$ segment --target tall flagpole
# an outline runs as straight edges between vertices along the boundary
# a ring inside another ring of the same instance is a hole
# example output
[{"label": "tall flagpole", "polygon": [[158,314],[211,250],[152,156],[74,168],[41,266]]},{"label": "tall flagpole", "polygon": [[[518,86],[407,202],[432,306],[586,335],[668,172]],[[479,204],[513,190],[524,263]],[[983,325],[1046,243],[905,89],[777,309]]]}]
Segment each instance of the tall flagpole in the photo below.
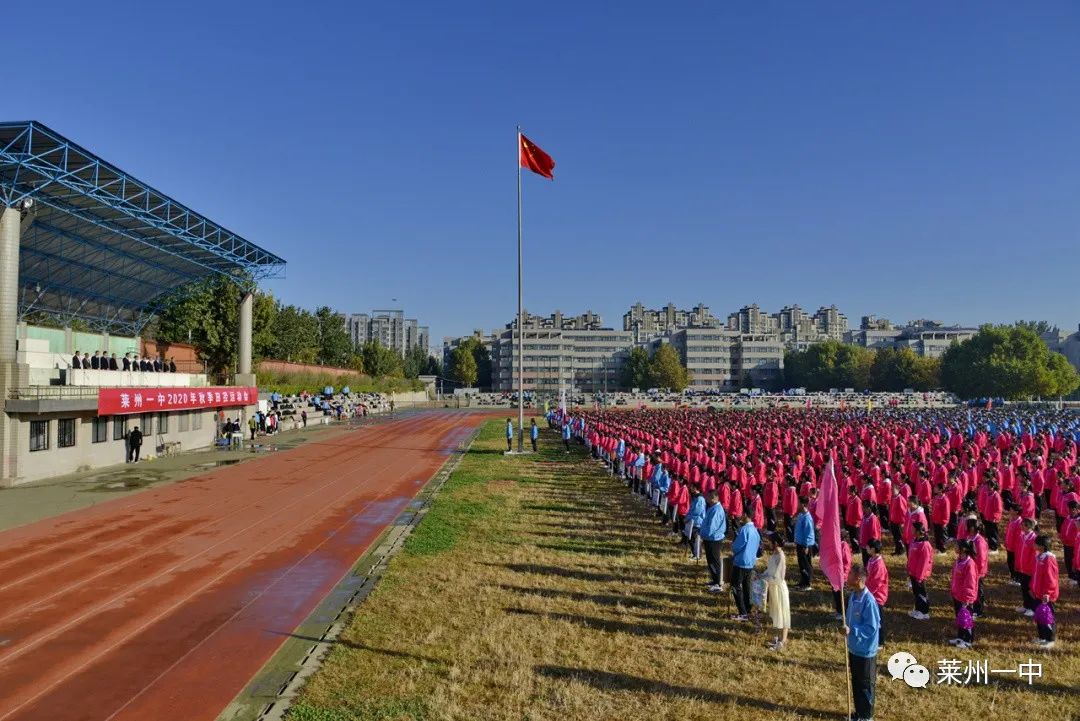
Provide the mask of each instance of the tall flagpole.
[{"label": "tall flagpole", "polygon": [[522,453],[524,449],[523,437],[524,432],[523,373],[523,302],[522,285],[523,273],[522,250],[522,187],[521,164],[521,129],[518,125],[517,130],[516,157],[517,183],[517,255],[518,269],[517,328],[518,334],[517,343],[518,409],[519,413],[518,436],[518,452]]}]

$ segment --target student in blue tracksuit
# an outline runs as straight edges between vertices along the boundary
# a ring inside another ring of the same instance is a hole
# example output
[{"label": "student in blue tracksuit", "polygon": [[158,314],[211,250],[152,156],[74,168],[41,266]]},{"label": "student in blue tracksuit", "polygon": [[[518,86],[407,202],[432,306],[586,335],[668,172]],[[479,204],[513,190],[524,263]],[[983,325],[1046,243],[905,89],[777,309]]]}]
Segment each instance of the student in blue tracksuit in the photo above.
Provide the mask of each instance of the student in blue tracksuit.
[{"label": "student in blue tracksuit", "polygon": [[692,496],[689,509],[685,518],[684,531],[685,540],[690,546],[692,560],[699,560],[701,555],[701,541],[700,530],[706,511],[706,499],[696,486],[691,489]]},{"label": "student in blue tracksuit", "polygon": [[812,577],[812,559],[813,549],[816,544],[816,537],[814,521],[808,510],[808,500],[800,497],[799,504],[799,512],[794,523],[794,539],[796,546],[798,563],[800,574],[800,582],[797,590],[805,591],[810,590]]},{"label": "student in blue tracksuit", "polygon": [[725,510],[719,501],[718,493],[714,490],[708,494],[706,509],[700,528],[700,536],[704,543],[705,554],[710,577],[709,591],[714,593],[723,591],[723,558],[721,554],[721,544],[726,537],[727,525],[727,518]]},{"label": "student in blue tracksuit", "polygon": [[667,523],[667,495],[670,485],[670,477],[662,463],[658,461],[654,470],[652,480],[652,494],[654,505],[656,505],[661,519],[661,523]]},{"label": "student in blue tracksuit", "polygon": [[508,417],[506,425],[506,430],[507,452],[510,452],[512,449],[513,429],[513,425],[512,420]]},{"label": "student in blue tracksuit", "polygon": [[564,442],[565,448],[565,453],[569,455],[570,451],[571,425],[569,422],[565,422],[562,428],[562,437]]},{"label": "student in blue tracksuit", "polygon": [[532,450],[535,454],[538,449],[539,428],[534,417],[531,421],[530,432],[530,437],[532,446]]},{"label": "student in blue tracksuit", "polygon": [[846,611],[847,624],[843,630],[847,640],[853,697],[856,721],[870,721],[873,717],[876,687],[876,659],[879,646],[880,610],[876,601],[866,587],[866,572],[861,564],[853,564],[847,584],[852,591]]},{"label": "student in blue tracksuit", "polygon": [[744,621],[748,619],[751,604],[750,597],[750,583],[753,570],[755,566],[760,546],[760,533],[745,513],[739,522],[739,526],[732,547],[733,557],[732,590],[737,610],[737,614],[733,616],[734,620]]}]

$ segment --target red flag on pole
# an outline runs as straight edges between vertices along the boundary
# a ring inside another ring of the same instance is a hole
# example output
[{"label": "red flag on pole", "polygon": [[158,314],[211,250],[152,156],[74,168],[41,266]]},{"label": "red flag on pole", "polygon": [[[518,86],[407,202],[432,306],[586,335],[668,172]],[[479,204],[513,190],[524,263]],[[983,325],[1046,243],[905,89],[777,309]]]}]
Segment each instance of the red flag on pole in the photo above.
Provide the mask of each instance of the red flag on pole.
[{"label": "red flag on pole", "polygon": [[525,136],[519,132],[520,144],[520,166],[528,169],[540,175],[553,180],[553,170],[556,162],[546,153]]},{"label": "red flag on pole", "polygon": [[821,530],[819,541],[820,564],[823,573],[828,579],[833,590],[842,590],[845,581],[841,545],[838,488],[831,459],[825,468],[821,481],[821,491],[816,508]]}]

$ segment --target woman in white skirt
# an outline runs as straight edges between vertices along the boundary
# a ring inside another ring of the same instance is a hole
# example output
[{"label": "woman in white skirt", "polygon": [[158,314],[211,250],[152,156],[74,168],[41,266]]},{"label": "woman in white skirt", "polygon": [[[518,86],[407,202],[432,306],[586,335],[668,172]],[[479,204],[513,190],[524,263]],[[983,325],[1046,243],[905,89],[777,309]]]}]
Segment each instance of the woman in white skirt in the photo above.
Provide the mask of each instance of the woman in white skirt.
[{"label": "woman in white skirt", "polygon": [[786,582],[786,560],[783,548],[783,542],[779,534],[774,532],[766,535],[766,549],[770,554],[764,576],[767,596],[766,608],[774,629],[777,631],[776,639],[767,647],[771,650],[778,651],[785,646],[791,624],[788,588]]}]

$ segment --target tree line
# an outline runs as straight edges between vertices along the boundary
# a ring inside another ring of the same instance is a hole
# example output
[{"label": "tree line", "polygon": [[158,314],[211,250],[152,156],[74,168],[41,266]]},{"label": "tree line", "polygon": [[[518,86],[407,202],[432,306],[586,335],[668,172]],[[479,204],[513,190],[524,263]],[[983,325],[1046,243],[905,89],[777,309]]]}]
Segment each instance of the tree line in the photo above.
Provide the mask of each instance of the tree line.
[{"label": "tree line", "polygon": [[[312,311],[293,305],[284,305],[267,292],[255,291],[253,297],[252,360],[273,359],[351,369],[371,376],[415,378],[422,374],[438,373],[438,363],[422,348],[412,348],[404,357],[374,340],[357,347],[352,343],[342,314],[325,305]],[[145,338],[175,343],[191,343],[206,364],[209,374],[217,376],[227,375],[238,363],[239,306],[242,289],[231,280],[218,276],[183,286],[165,298],[157,315],[142,333]]]},{"label": "tree line", "polygon": [[803,351],[787,351],[784,361],[784,384],[789,387],[803,387],[811,391],[821,391],[833,388],[895,392],[910,388],[919,391],[945,389],[962,398],[1003,398],[1012,400],[1036,397],[1054,397],[1068,395],[1080,387],[1080,376],[1063,355],[1050,350],[1038,335],[1044,323],[1022,322],[1014,325],[983,325],[971,339],[951,345],[939,359],[921,357],[908,348],[874,350],[830,340],[813,345]]}]

